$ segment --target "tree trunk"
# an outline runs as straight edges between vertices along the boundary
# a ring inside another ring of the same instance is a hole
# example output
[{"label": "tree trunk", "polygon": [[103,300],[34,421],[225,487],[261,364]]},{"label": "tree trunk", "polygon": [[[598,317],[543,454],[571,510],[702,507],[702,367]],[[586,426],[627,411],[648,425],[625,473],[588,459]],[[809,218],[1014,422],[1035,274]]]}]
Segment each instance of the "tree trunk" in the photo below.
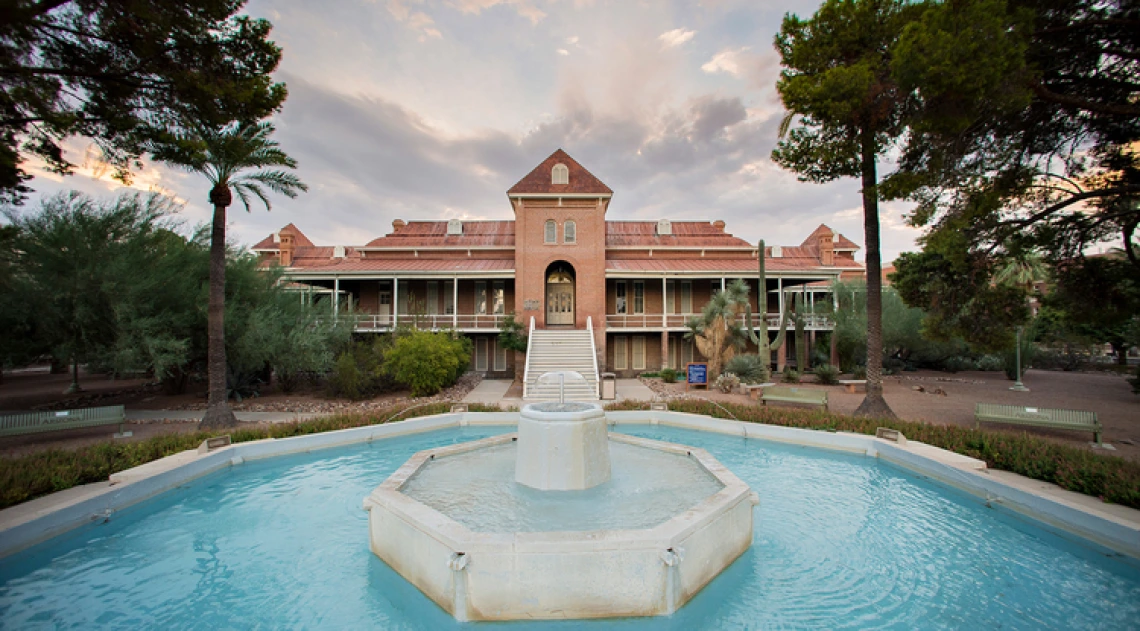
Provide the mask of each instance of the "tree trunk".
[{"label": "tree trunk", "polygon": [[199,425],[199,429],[216,429],[236,426],[237,421],[227,402],[226,365],[224,329],[225,295],[225,255],[226,209],[231,198],[228,186],[220,185],[214,187],[210,195],[214,208],[210,250],[208,316],[208,402],[206,414]]},{"label": "tree trunk", "polygon": [[855,416],[878,418],[897,418],[883,397],[882,368],[882,333],[881,268],[879,246],[879,217],[876,164],[876,149],[874,135],[870,130],[863,130],[861,140],[862,190],[865,228],[867,304],[867,337],[866,396],[855,412]]},{"label": "tree trunk", "polygon": [[78,359],[73,357],[71,370],[72,376],[72,380],[68,388],[64,392],[64,394],[75,394],[83,391],[79,384],[79,375],[78,377],[79,366]]},{"label": "tree trunk", "polygon": [[1128,362],[1127,357],[1127,353],[1129,346],[1126,342],[1114,342],[1110,344],[1116,355],[1116,363],[1119,365],[1126,366]]}]

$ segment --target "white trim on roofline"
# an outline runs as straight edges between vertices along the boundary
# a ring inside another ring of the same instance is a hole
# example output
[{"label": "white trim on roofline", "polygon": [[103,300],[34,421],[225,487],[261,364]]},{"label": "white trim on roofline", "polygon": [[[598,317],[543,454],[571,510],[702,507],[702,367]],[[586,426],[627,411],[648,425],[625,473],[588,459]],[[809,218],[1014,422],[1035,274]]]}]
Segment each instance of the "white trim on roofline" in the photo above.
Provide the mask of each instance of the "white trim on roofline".
[{"label": "white trim on roofline", "polygon": [[350,277],[360,280],[367,280],[371,277],[377,280],[389,280],[393,277],[414,277],[424,279],[451,279],[458,277],[477,279],[515,279],[515,270],[483,271],[455,270],[451,271],[441,270],[422,271],[406,270],[370,270],[329,272],[305,271],[291,271],[295,268],[286,268],[284,275],[289,281],[306,280],[329,280]]},{"label": "white trim on roofline", "polygon": [[566,199],[607,199],[612,197],[612,193],[520,193],[512,194],[508,193],[508,199],[525,199],[530,198],[553,199],[563,198]]}]

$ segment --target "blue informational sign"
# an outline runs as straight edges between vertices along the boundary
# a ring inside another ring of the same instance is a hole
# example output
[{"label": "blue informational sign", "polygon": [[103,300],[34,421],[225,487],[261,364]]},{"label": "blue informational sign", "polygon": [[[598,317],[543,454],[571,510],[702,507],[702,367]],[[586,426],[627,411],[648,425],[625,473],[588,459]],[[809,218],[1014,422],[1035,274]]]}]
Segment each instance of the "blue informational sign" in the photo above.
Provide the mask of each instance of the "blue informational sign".
[{"label": "blue informational sign", "polygon": [[687,387],[698,386],[708,387],[708,368],[707,363],[688,363],[686,367],[686,379]]}]

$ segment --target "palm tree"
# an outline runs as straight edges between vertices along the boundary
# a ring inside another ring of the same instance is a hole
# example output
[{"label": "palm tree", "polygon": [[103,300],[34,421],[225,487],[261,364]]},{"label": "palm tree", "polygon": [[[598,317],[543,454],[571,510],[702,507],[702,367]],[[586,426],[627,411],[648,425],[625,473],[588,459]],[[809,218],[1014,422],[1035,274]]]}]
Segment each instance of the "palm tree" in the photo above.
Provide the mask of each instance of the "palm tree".
[{"label": "palm tree", "polygon": [[206,177],[212,186],[208,197],[214,208],[212,223],[209,274],[208,326],[208,408],[199,428],[233,427],[237,422],[227,402],[227,375],[224,332],[226,242],[226,212],[235,191],[248,213],[253,196],[259,199],[269,211],[271,207],[266,191],[272,191],[292,198],[308,187],[294,174],[274,167],[296,168],[296,162],[279,148],[277,143],[270,138],[275,129],[269,122],[233,123],[221,128],[198,129],[195,133],[176,137],[173,142],[154,147],[152,153],[156,159]]}]

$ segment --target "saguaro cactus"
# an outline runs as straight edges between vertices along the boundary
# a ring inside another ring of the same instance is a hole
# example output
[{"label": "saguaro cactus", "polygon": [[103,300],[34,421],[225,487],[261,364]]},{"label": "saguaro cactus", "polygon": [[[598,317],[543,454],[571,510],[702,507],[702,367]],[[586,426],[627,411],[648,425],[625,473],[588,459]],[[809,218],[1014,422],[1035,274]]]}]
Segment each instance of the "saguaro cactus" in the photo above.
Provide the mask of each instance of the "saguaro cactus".
[{"label": "saguaro cactus", "polygon": [[758,347],[757,353],[763,360],[763,380],[767,383],[771,378],[770,364],[772,351],[777,350],[783,345],[786,336],[787,310],[781,316],[777,337],[774,341],[769,341],[766,321],[768,300],[767,299],[765,258],[765,242],[761,239],[758,243],[758,311],[765,320],[759,335],[753,328],[749,302],[745,304],[745,317],[749,339]]}]

